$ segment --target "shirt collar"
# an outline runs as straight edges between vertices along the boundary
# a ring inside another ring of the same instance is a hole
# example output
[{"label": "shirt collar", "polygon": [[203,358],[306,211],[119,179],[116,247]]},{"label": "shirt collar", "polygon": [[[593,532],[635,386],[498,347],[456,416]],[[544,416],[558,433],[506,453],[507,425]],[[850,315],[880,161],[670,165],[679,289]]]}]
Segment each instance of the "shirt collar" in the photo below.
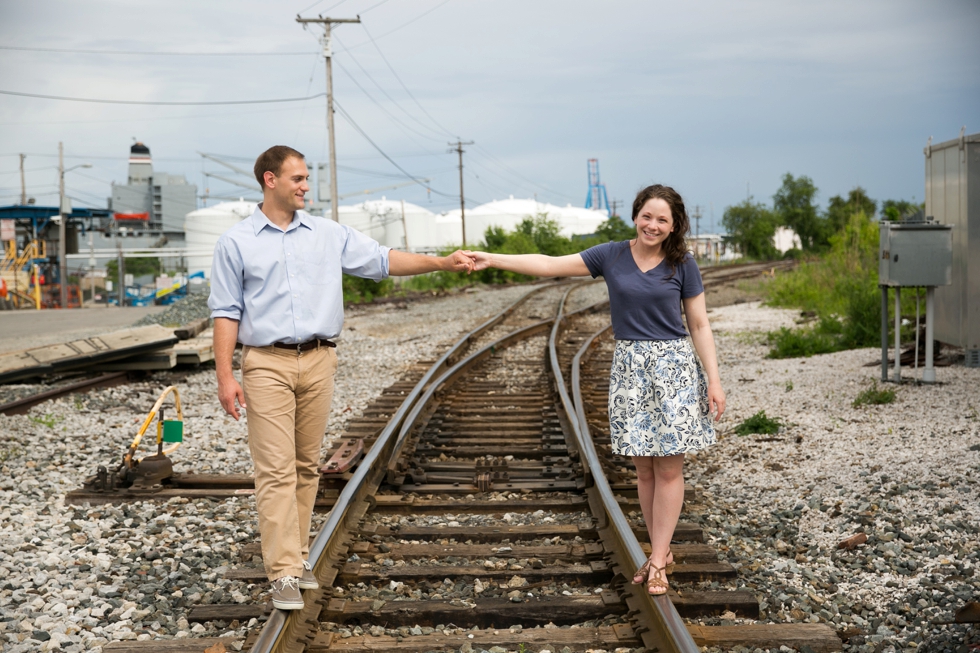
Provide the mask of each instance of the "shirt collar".
[{"label": "shirt collar", "polygon": [[284,231],[274,224],[262,211],[262,204],[260,203],[256,208],[251,217],[252,225],[256,236],[267,226],[277,231],[288,232],[302,225],[310,230],[314,229],[311,218],[305,211],[295,211],[293,220]]}]

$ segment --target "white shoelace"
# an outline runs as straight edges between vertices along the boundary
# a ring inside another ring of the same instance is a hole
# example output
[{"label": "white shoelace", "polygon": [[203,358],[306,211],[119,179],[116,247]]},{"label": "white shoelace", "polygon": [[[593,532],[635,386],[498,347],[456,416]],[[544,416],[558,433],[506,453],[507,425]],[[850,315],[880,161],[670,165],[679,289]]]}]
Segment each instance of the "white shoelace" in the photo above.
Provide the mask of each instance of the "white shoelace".
[{"label": "white shoelace", "polygon": [[312,571],[310,563],[307,561],[303,561],[303,565],[305,570],[310,571]]},{"label": "white shoelace", "polygon": [[298,579],[291,576],[287,576],[279,579],[280,584],[280,590],[287,589],[299,589],[298,583]]}]

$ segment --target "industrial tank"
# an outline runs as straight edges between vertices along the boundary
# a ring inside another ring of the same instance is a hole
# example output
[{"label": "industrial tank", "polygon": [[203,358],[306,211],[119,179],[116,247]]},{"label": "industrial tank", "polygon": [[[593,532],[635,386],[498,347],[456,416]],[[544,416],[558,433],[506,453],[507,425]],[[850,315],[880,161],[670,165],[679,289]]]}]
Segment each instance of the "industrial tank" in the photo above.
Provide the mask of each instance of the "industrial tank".
[{"label": "industrial tank", "polygon": [[[603,212],[569,205],[561,207],[548,203],[539,202],[534,199],[516,199],[512,196],[504,200],[495,200],[466,210],[466,241],[469,247],[483,241],[487,229],[492,226],[501,228],[507,232],[512,232],[525,219],[543,216],[557,223],[562,236],[569,237],[595,233],[597,227],[609,217]],[[462,239],[461,213],[458,208],[438,216],[437,221],[439,246],[459,245]]]},{"label": "industrial tank", "polygon": [[184,221],[185,241],[188,252],[186,261],[188,273],[204,271],[206,277],[210,279],[214,247],[219,237],[230,228],[253,213],[257,207],[257,203],[245,201],[231,201],[196,210],[187,214]]},{"label": "industrial tank", "polygon": [[425,208],[408,202],[404,202],[404,221],[401,201],[388,200],[384,197],[379,200],[370,200],[351,206],[338,206],[340,223],[350,226],[388,247],[417,252],[428,252],[436,250],[439,246],[436,235],[436,216]]}]

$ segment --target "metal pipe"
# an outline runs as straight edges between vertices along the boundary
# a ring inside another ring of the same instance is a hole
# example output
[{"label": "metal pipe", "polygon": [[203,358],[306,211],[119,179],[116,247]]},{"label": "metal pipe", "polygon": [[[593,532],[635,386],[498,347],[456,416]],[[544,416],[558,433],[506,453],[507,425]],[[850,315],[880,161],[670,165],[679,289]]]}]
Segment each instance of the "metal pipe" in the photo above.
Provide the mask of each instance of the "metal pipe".
[{"label": "metal pipe", "polygon": [[919,335],[920,297],[920,291],[919,287],[915,287],[916,299],[916,309],[914,355],[914,372],[913,377],[918,377],[918,364],[919,342]]},{"label": "metal pipe", "polygon": [[888,286],[881,286],[881,380],[885,383],[888,379]]},{"label": "metal pipe", "polygon": [[922,379],[923,383],[934,383],[936,379],[935,371],[933,363],[934,351],[934,329],[935,287],[927,287],[926,298],[926,338],[925,353],[926,359]]},{"label": "metal pipe", "polygon": [[901,380],[900,345],[901,311],[900,287],[895,287],[895,311],[894,315],[895,343],[894,381],[898,384]]}]

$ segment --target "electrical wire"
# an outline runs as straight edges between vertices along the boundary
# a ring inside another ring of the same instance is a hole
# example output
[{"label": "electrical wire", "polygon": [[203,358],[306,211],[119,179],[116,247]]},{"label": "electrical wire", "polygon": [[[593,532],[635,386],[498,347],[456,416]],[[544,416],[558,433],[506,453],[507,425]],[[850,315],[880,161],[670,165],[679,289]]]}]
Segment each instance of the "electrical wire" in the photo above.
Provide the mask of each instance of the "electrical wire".
[{"label": "electrical wire", "polygon": [[[442,2],[416,17],[397,27],[376,37],[379,39],[389,35],[402,29],[428,15],[451,1],[452,0],[444,0]],[[365,41],[365,42],[351,46],[342,50],[338,50],[337,52],[347,51],[361,47],[369,42]]]},{"label": "electrical wire", "polygon": [[[420,121],[412,115],[393,98],[388,93],[353,55],[351,52],[346,53],[351,59],[385,96],[407,116],[424,128],[433,133],[437,133],[430,127]],[[425,134],[422,134],[411,128],[405,125],[405,127],[425,138],[438,142],[442,141],[441,136],[437,139]],[[355,82],[360,87],[359,83],[353,77],[342,65],[338,60],[338,65],[341,66],[345,73],[352,78]]]},{"label": "electrical wire", "polygon": [[151,56],[299,56],[312,54],[308,51],[280,52],[260,52],[248,51],[226,52],[190,52],[168,51],[134,51],[112,50],[76,49],[60,48],[46,48],[19,46],[10,46],[0,45],[0,50],[59,53],[86,54],[140,56],[140,55]]},{"label": "electrical wire", "polygon": [[378,45],[375,39],[368,30],[366,25],[362,22],[361,25],[390,71],[402,87],[423,113],[444,133],[450,137],[458,137],[448,130],[432,117],[424,107],[420,103],[401,78],[394,69]]},{"label": "electrical wire", "polygon": [[454,198],[458,197],[434,189],[418,178],[410,173],[401,166],[378,146],[357,124],[350,115],[335,99],[334,106],[345,120],[387,160],[408,178],[435,194],[449,198]]},{"label": "electrical wire", "polygon": [[[317,0],[317,1],[305,8],[296,13],[299,15],[311,9],[324,1],[322,0]],[[346,2],[346,0],[338,0],[340,1],[332,5],[325,10],[325,12],[329,12],[334,8]]]},{"label": "electrical wire", "polygon": [[[403,122],[396,117],[370,94],[346,68],[340,61],[335,61],[336,65],[341,69],[368,98],[372,102],[380,109],[394,122],[398,125],[424,138],[435,141],[437,140],[426,134],[421,133]],[[382,89],[382,93],[387,94]]]},{"label": "electrical wire", "polygon": [[305,101],[326,96],[325,92],[306,97],[290,98],[282,98],[263,100],[215,101],[172,102],[168,101],[137,101],[83,98],[37,94],[0,90],[0,95],[17,96],[52,100],[107,104],[134,105],[163,106],[192,106],[235,105],[263,104]]}]

